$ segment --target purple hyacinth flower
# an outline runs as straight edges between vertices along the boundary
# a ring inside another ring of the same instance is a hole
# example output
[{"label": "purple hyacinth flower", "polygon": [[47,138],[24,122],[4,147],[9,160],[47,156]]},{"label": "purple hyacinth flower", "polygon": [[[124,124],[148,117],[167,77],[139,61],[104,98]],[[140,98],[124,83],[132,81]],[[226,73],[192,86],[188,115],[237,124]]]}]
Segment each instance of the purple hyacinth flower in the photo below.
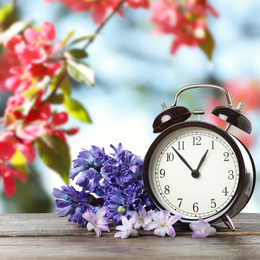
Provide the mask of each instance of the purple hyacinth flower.
[{"label": "purple hyacinth flower", "polygon": [[193,230],[192,234],[192,238],[203,238],[208,236],[212,236],[215,235],[216,231],[216,229],[210,225],[210,224],[206,222],[199,216],[199,221],[190,223],[189,227]]},{"label": "purple hyacinth flower", "polygon": [[97,237],[100,237],[102,233],[102,231],[105,231],[110,232],[109,226],[109,222],[108,218],[104,217],[106,213],[106,209],[107,208],[103,207],[100,209],[95,213],[92,211],[88,211],[82,214],[84,215],[82,215],[88,222],[87,227],[89,231],[92,231],[94,229],[95,232]]},{"label": "purple hyacinth flower", "polygon": [[129,212],[129,216],[130,214],[131,218],[133,218],[135,219],[134,228],[137,229],[141,227],[144,227],[151,222],[152,222],[153,216],[154,211],[150,211],[146,212],[145,208],[141,205],[138,210],[138,212],[134,211]]},{"label": "purple hyacinth flower", "polygon": [[167,210],[162,210],[164,211],[160,211],[153,213],[153,221],[148,224],[144,227],[144,230],[150,231],[154,229],[154,235],[159,236],[164,236],[167,234],[172,237],[175,237],[176,234],[174,229],[172,226],[173,224],[179,220],[182,216],[170,216],[170,212]]},{"label": "purple hyacinth flower", "polygon": [[124,216],[122,216],[122,225],[117,226],[116,229],[116,230],[120,230],[120,232],[118,232],[114,235],[115,239],[117,237],[121,237],[123,239],[128,238],[130,236],[134,236],[132,237],[138,236],[138,231],[133,228],[135,221],[135,219],[134,218],[130,218],[129,220]]}]

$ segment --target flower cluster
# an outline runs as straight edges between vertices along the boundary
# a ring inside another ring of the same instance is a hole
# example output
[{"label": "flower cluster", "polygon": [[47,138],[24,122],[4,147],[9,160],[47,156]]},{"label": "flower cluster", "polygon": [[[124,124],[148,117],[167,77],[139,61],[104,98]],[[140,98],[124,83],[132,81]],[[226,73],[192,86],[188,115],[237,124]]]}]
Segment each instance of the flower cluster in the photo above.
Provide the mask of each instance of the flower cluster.
[{"label": "flower cluster", "polygon": [[6,51],[4,56],[8,56],[7,71],[1,72],[4,79],[5,89],[14,93],[8,98],[5,114],[5,129],[0,135],[0,176],[4,181],[4,188],[6,195],[12,196],[15,191],[15,184],[12,177],[18,178],[23,181],[26,179],[23,173],[10,168],[10,162],[17,152],[23,155],[24,159],[30,163],[35,160],[35,151],[32,143],[38,138],[42,136],[55,136],[66,142],[65,134],[71,135],[77,132],[78,128],[66,130],[59,127],[63,125],[68,121],[68,114],[65,112],[55,112],[51,111],[51,104],[44,99],[46,92],[46,88],[59,73],[63,66],[63,61],[59,58],[60,40],[53,44],[52,43],[55,37],[55,29],[53,25],[45,21],[39,29],[30,28],[26,28],[22,34],[18,34],[6,39],[4,46]]},{"label": "flower cluster", "polygon": [[[114,152],[108,156],[103,149],[93,145],[90,150],[82,150],[73,162],[73,167],[70,172],[70,177],[73,181],[77,176],[76,183],[79,187],[79,191],[72,186],[62,186],[61,190],[54,188],[52,195],[57,198],[56,203],[58,215],[62,217],[70,215],[68,221],[72,221],[80,225],[84,224],[89,231],[95,231],[97,237],[101,237],[102,231],[110,232],[109,224],[116,224],[115,229],[119,231],[113,236],[124,238],[131,236],[138,236],[138,229],[142,228],[147,231],[154,230],[154,235],[159,236],[163,236],[168,235],[175,238],[176,233],[173,226],[182,216],[172,216],[168,210],[157,211],[149,200],[144,188],[142,178],[142,172],[143,162],[141,158],[135,155],[128,150],[124,150],[121,142],[117,147],[111,146]],[[203,237],[213,234],[214,229],[200,218],[198,223],[194,222],[189,226],[193,231],[193,237]]]},{"label": "flower cluster", "polygon": [[[148,209],[153,207],[149,200],[144,188],[142,176],[143,159],[127,150],[124,150],[121,143],[117,148],[112,145],[111,146],[114,152],[109,155],[106,154],[104,148],[101,148],[94,146],[89,150],[83,150],[79,153],[77,158],[73,162],[73,167],[70,172],[70,177],[73,181],[77,176],[76,183],[84,193],[92,194],[101,201],[102,199],[102,203],[92,202],[97,206],[105,206],[107,210],[106,216],[114,221],[114,223],[120,223],[122,216],[129,216],[130,211],[136,211],[142,205],[146,205]],[[66,204],[60,204],[60,202],[56,201],[58,207],[62,207]],[[56,197],[57,193],[55,192],[52,194]],[[78,224],[81,222],[81,218],[79,218]],[[59,213],[62,211],[60,210],[58,215],[64,215]],[[66,193],[65,188],[63,189]]]},{"label": "flower cluster", "polygon": [[[114,235],[115,238],[119,237],[123,239],[130,237],[135,237],[139,236],[138,229],[142,228],[146,231],[154,231],[154,235],[165,238],[166,234],[171,237],[175,237],[176,233],[173,226],[182,216],[179,215],[175,216],[171,216],[169,211],[165,210],[161,211],[151,210],[147,212],[143,206],[140,206],[138,211],[131,211],[128,218],[126,216],[122,216],[122,225],[115,226],[115,230],[119,230]],[[81,217],[88,221],[87,226],[88,231],[95,231],[97,237],[101,237],[102,231],[110,232],[109,220],[106,216],[106,209],[104,206],[95,213],[91,210],[86,211]],[[202,238],[215,235],[216,229],[199,217],[199,221],[190,223],[190,228],[193,232],[192,233],[192,238]]]},{"label": "flower cluster", "polygon": [[[65,5],[70,9],[73,11],[78,12],[82,12],[91,11],[92,13],[93,19],[96,24],[100,24],[103,21],[106,14],[112,11],[116,8],[117,5],[121,3],[123,1],[121,0],[107,0],[103,1],[97,0],[88,1],[84,0],[56,0],[58,1]],[[148,8],[149,6],[149,0],[127,0],[123,2],[126,2],[126,6],[132,8],[136,9],[137,8]],[[122,15],[122,12],[118,11],[119,14]],[[48,0],[50,2],[54,0]]]},{"label": "flower cluster", "polygon": [[207,2],[207,0],[186,0],[182,1],[162,0],[158,0],[151,3],[151,8],[154,13],[151,20],[156,26],[156,31],[160,33],[165,34],[174,35],[174,40],[171,47],[171,53],[175,53],[182,45],[187,45],[191,47],[197,46],[202,42],[206,40],[207,34],[207,21],[206,16],[208,12],[217,18],[217,13]]}]

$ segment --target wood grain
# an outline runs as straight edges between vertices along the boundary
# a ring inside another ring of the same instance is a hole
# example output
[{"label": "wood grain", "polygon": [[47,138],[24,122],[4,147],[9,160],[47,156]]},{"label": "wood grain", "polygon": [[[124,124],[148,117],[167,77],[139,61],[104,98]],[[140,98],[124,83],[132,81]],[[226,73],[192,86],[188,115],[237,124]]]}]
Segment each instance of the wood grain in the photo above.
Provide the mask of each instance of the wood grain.
[{"label": "wood grain", "polygon": [[140,236],[136,238],[122,239],[113,237],[115,233],[113,229],[111,233],[103,233],[101,238],[96,238],[94,233],[67,221],[67,218],[60,218],[55,214],[6,214],[0,215],[0,253],[1,259],[79,259],[131,259],[240,259],[260,259],[260,214],[241,214],[234,218],[234,223],[237,229],[237,232],[231,232],[222,224],[217,226],[218,231],[216,236],[199,239],[192,239],[190,231],[185,227],[179,225],[175,226],[177,234],[175,238],[167,237],[162,238],[154,236],[152,232],[140,231]]}]

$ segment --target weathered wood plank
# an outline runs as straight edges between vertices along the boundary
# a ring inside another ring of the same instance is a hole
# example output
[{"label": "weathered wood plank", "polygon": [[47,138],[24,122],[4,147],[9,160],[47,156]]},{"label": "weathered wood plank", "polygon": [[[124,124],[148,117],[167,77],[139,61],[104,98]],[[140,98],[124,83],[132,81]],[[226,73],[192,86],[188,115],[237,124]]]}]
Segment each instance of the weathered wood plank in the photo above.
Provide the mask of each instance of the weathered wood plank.
[{"label": "weathered wood plank", "polygon": [[123,259],[188,259],[259,259],[260,255],[260,214],[241,214],[233,220],[237,228],[237,232],[231,232],[222,224],[218,226],[217,236],[200,239],[191,239],[191,233],[188,229],[178,225],[176,228],[177,234],[176,238],[166,237],[162,238],[154,236],[152,232],[139,231],[140,237],[127,239],[113,238],[115,231],[108,233],[103,233],[102,238],[96,238],[95,233],[91,232],[87,232],[85,228],[79,227],[75,224],[67,222],[67,218],[60,218],[55,214],[12,214],[8,215],[0,215],[0,253],[1,259],[44,259],[48,258],[55,259]]},{"label": "weathered wood plank", "polygon": [[88,259],[152,259],[209,259],[259,259],[260,254],[259,239],[257,236],[234,236],[214,237],[199,239],[193,239],[189,236],[184,236],[172,238],[169,237],[161,238],[153,236],[147,236],[122,240],[120,239],[113,239],[106,237],[97,238],[94,236],[82,237],[66,236],[64,237],[12,237],[0,238],[0,251],[1,259],[12,259],[16,258],[21,259],[39,258],[66,259],[77,259],[81,258]]},{"label": "weathered wood plank", "polygon": [[[69,235],[74,236],[90,236],[94,235],[90,232],[87,232],[86,229],[81,227],[76,224],[68,222],[66,217],[62,218],[58,217],[54,212],[49,214],[0,214],[0,237],[11,236],[65,236]],[[218,230],[217,235],[247,235],[260,235],[260,214],[241,214],[234,218],[234,223],[236,227],[236,232],[230,232],[224,224],[219,224],[215,226]],[[190,235],[190,231],[188,227],[179,224],[174,226],[178,235]],[[152,232],[140,231],[141,235],[152,235]],[[108,236],[113,236],[114,232],[110,233],[102,233]]]}]

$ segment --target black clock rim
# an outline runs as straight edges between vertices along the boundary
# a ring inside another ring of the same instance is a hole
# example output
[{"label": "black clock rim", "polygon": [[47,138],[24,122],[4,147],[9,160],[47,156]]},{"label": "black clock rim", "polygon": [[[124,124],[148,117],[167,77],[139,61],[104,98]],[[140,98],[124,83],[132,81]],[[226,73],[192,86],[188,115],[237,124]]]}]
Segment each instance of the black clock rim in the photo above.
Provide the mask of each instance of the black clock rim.
[{"label": "black clock rim", "polygon": [[[170,127],[165,130],[158,136],[156,138],[151,145],[148,150],[146,154],[144,159],[143,170],[143,176],[144,186],[147,193],[150,199],[157,209],[164,210],[166,209],[158,202],[151,189],[149,177],[149,169],[151,158],[155,149],[160,142],[171,133],[176,131],[182,128],[193,127],[200,127],[208,129],[217,133],[225,139],[229,143],[236,155],[238,160],[239,174],[239,181],[238,186],[233,197],[227,205],[220,211],[215,214],[203,219],[209,222],[213,222],[217,220],[227,213],[231,208],[235,205],[243,191],[244,182],[245,176],[245,166],[243,156],[239,148],[235,142],[232,138],[231,135],[220,128],[212,124],[206,122],[196,121],[191,121],[185,122],[178,123]],[[197,220],[182,218],[180,221],[184,223],[189,223],[197,221]]]}]

